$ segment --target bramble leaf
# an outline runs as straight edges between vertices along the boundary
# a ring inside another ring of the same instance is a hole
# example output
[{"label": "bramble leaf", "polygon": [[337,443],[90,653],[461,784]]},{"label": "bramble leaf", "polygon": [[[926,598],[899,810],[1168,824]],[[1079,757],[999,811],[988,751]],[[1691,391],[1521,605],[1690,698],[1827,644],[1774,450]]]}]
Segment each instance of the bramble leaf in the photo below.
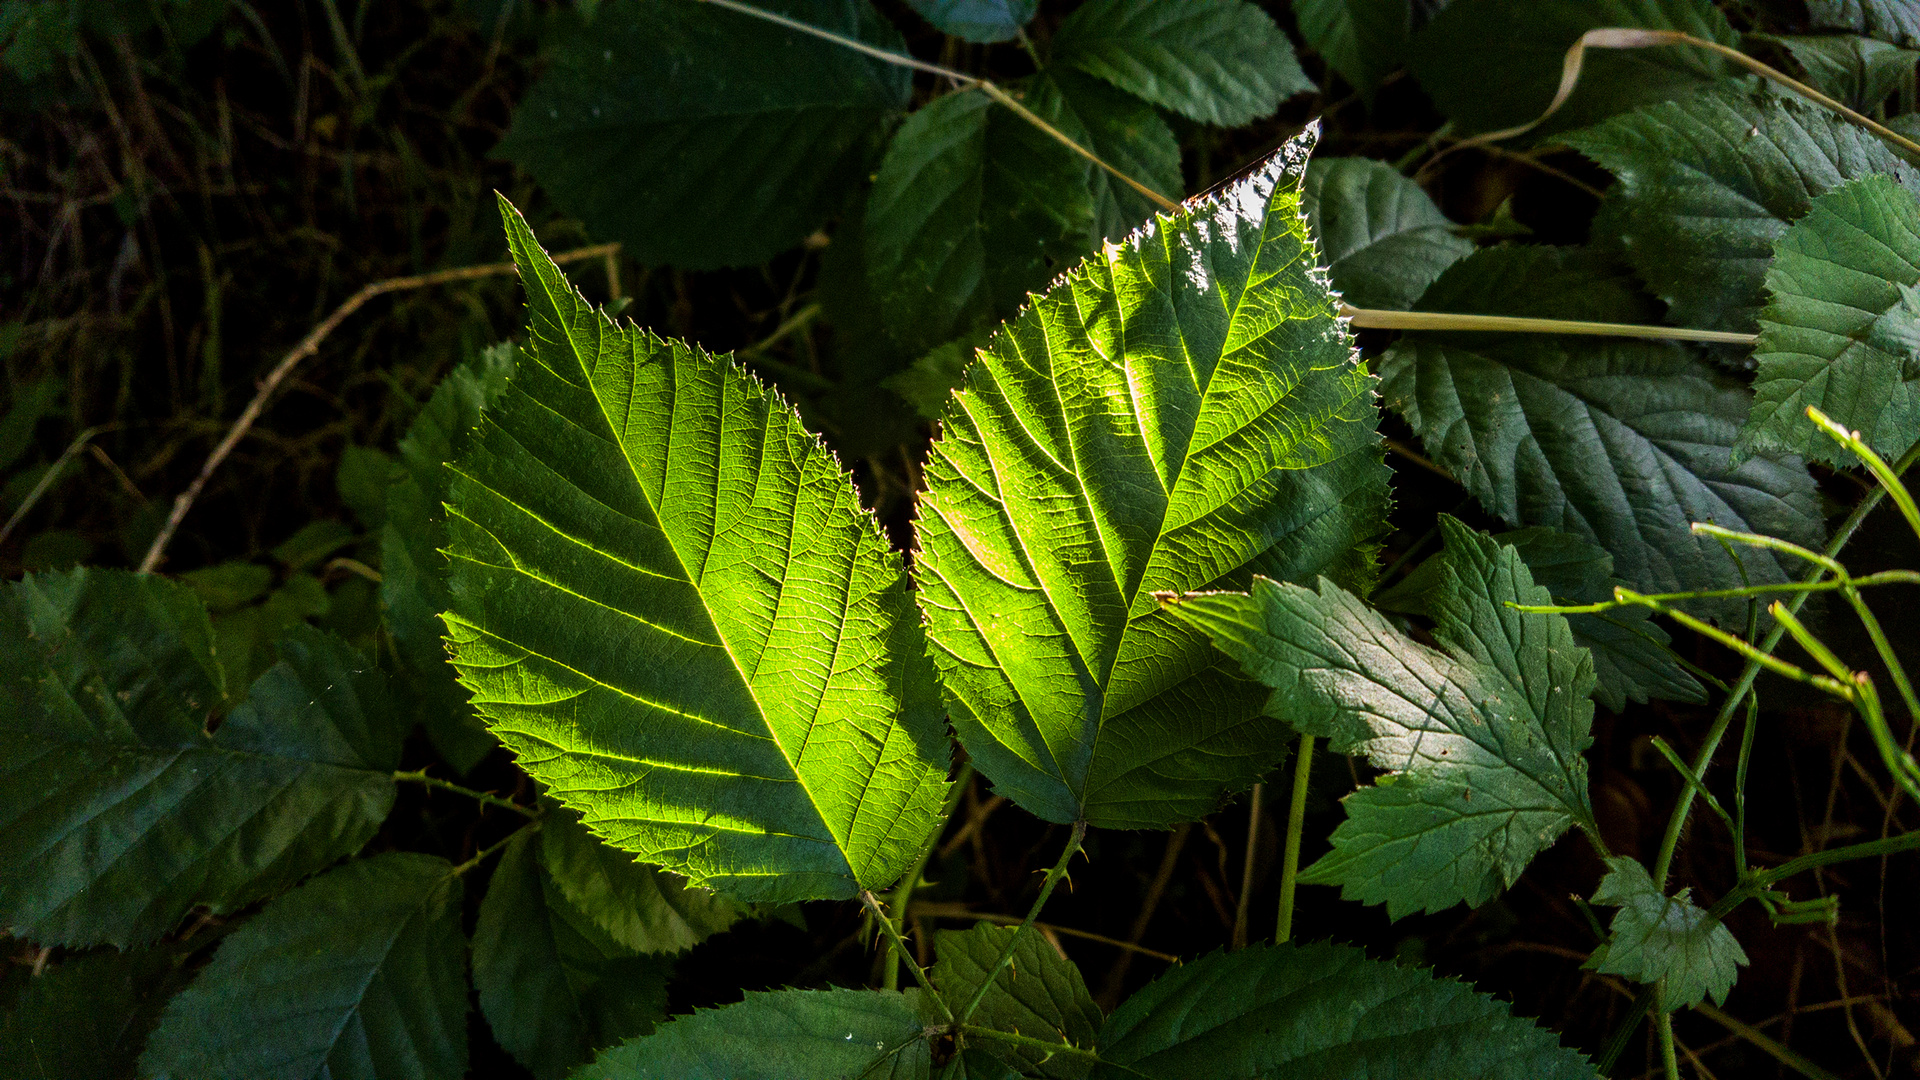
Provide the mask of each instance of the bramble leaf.
[{"label": "bramble leaf", "polygon": [[1857,30],[1896,44],[1920,48],[1920,12],[1907,0],[1807,0],[1807,10],[1813,25],[1819,27]]},{"label": "bramble leaf", "polygon": [[[883,119],[907,106],[911,83],[907,70],[840,45],[719,7],[671,0],[602,0],[593,19],[566,29],[551,51],[549,67],[514,111],[512,127],[494,152],[528,170],[567,212],[580,216],[595,235],[624,243],[626,254],[642,262],[700,269],[758,263],[800,242],[838,206],[872,160]],[[898,33],[864,0],[755,0],[757,6],[895,53],[906,52]],[[644,183],[613,181],[624,176],[647,178]]]},{"label": "bramble leaf", "polygon": [[1292,0],[1292,9],[1302,36],[1369,104],[1384,77],[1405,63],[1413,14],[1411,0]]},{"label": "bramble leaf", "polygon": [[931,1080],[931,1055],[920,1017],[907,997],[893,991],[834,990],[749,992],[743,1002],[675,1018],[650,1034],[605,1052],[589,1066],[573,1073],[573,1080]]},{"label": "bramble leaf", "polygon": [[1560,615],[1519,612],[1505,605],[1549,602],[1515,551],[1442,517],[1446,548],[1433,608],[1441,653],[1408,638],[1352,595],[1323,580],[1318,591],[1255,578],[1252,594],[1211,593],[1166,601],[1174,616],[1206,631],[1217,646],[1276,691],[1268,709],[1303,733],[1328,738],[1335,753],[1362,752],[1393,776],[1346,797],[1347,818],[1332,835],[1333,850],[1302,873],[1301,881],[1341,885],[1344,898],[1386,904],[1390,917],[1484,902],[1514,882],[1528,863],[1572,824],[1595,831],[1582,752],[1590,742],[1592,663]]},{"label": "bramble leaf", "polygon": [[1062,21],[1053,39],[1051,60],[1054,65],[1077,68],[1147,101],[1205,123],[1233,128],[1270,115],[1288,97],[1315,89],[1301,69],[1288,38],[1265,12],[1246,0],[1089,0]]},{"label": "bramble leaf", "polygon": [[1847,35],[1797,36],[1754,35],[1785,47],[1804,71],[1806,83],[1859,111],[1873,112],[1906,81],[1913,77],[1920,54],[1873,38]]},{"label": "bramble leaf", "polygon": [[582,811],[596,834],[650,862],[749,901],[843,898],[891,883],[918,852],[942,809],[948,753],[934,680],[902,570],[841,468],[779,397],[725,360],[607,319],[568,285],[515,210],[502,206],[529,303],[530,342],[511,383],[453,467],[450,507],[453,611],[446,616],[456,665],[483,718],[555,798]]},{"label": "bramble leaf", "polygon": [[1368,957],[1358,948],[1331,944],[1254,946],[1229,953],[1218,952],[1173,969],[1132,996],[1113,1013],[1100,1037],[1098,1080],[1145,1077],[1178,1080],[1204,1076],[1218,1080],[1315,1080],[1326,1077],[1474,1077],[1480,1080],[1596,1080],[1598,1074],[1580,1053],[1563,1047],[1553,1032],[1512,1015],[1507,1005],[1464,984]]},{"label": "bramble leaf", "polygon": [[1032,19],[1040,0],[908,0],[911,7],[941,32],[978,43],[1005,41],[1014,38],[1022,27]]},{"label": "bramble leaf", "polygon": [[211,963],[168,1006],[141,1060],[142,1074],[156,1080],[255,1080],[259,1077],[409,1076],[429,1080],[459,1080],[467,1066],[467,987],[464,938],[460,928],[460,882],[443,859],[393,851],[348,863],[276,899],[222,942]]},{"label": "bramble leaf", "polygon": [[[1002,970],[974,1013],[970,1023],[1045,1041],[1092,1051],[1104,1018],[1077,967],[1039,934],[1029,932],[1016,939],[1012,964]],[[983,922],[966,931],[942,930],[936,935],[936,962],[930,975],[940,992],[954,1007],[971,1000],[1017,930]],[[1083,1059],[981,1041],[980,1049],[1003,1056],[1009,1064],[1026,1074],[1075,1080],[1086,1075],[1088,1063]]]},{"label": "bramble leaf", "polygon": [[572,908],[625,949],[638,954],[679,953],[724,930],[749,913],[740,906],[708,890],[688,886],[684,880],[644,864],[593,836],[572,809],[549,804],[538,851],[542,868]]},{"label": "bramble leaf", "polygon": [[0,709],[0,804],[8,807],[9,823],[0,833],[0,918],[15,935],[50,944],[131,946],[159,938],[198,904],[223,914],[256,901],[361,848],[392,806],[400,737],[384,680],[350,646],[306,627],[281,640],[280,661],[253,685],[246,700],[209,735],[207,728],[221,694],[206,615],[191,590],[155,577],[97,569],[28,577],[7,587],[0,603],[0,655],[5,657],[4,709]]},{"label": "bramble leaf", "polygon": [[1632,265],[1670,306],[1669,320],[1682,326],[1750,333],[1763,300],[1762,284],[1777,238],[1810,208],[1815,197],[1853,178],[1890,171],[1920,182],[1920,175],[1892,154],[1876,137],[1808,104],[1778,96],[1720,92],[1658,104],[1565,136],[1565,141],[1619,176],[1620,186],[1595,228],[1613,230]]},{"label": "bramble leaf", "polygon": [[33,976],[0,1025],[0,1075],[17,1080],[121,1080],[135,1076],[139,1052],[168,998],[184,982],[175,950],[156,949],[126,952],[104,950],[58,963]]},{"label": "bramble leaf", "polygon": [[1762,313],[1753,411],[1738,443],[1740,451],[1793,452],[1826,462],[1849,463],[1854,457],[1807,418],[1807,407],[1816,407],[1841,425],[1860,432],[1864,441],[1882,456],[1895,459],[1920,440],[1920,203],[1891,176],[1871,176],[1852,181],[1816,199],[1809,213],[1778,239],[1766,281],[1771,303]]},{"label": "bramble leaf", "polygon": [[[1048,68],[1033,80],[1027,103],[1031,109],[1116,169],[1168,198],[1178,199],[1183,188],[1179,144],[1170,128],[1151,105],[1073,69]],[[1097,248],[1102,240],[1117,241],[1153,216],[1155,204],[1102,168],[1086,164],[1086,182],[1093,195],[1094,219],[1088,249]]]},{"label": "bramble leaf", "polygon": [[1087,820],[1104,827],[1161,827],[1208,814],[1227,792],[1254,781],[1285,749],[1282,728],[1260,714],[1266,696],[1196,634],[1162,613],[1152,594],[1246,583],[1256,571],[1281,579],[1327,573],[1364,583],[1387,502],[1371,382],[1338,321],[1297,205],[1311,131],[1215,198],[1192,202],[1067,274],[985,347],[950,403],[927,465],[915,573],[954,728],[998,791],[1049,821]]},{"label": "bramble leaf", "polygon": [[[1675,344],[1625,340],[1505,334],[1409,333],[1391,348],[1380,363],[1384,397],[1410,423],[1430,455],[1455,475],[1483,506],[1511,524],[1548,526],[1594,541],[1614,557],[1614,574],[1642,592],[1668,592],[1784,582],[1791,569],[1770,553],[1744,550],[1736,557],[1711,538],[1694,536],[1689,523],[1704,520],[1819,547],[1824,530],[1813,481],[1796,459],[1753,458],[1734,465],[1729,454],[1752,402],[1747,390]],[[1644,316],[1622,280],[1582,250],[1535,247],[1485,248],[1447,270],[1422,299],[1418,309],[1632,322]],[[1699,610],[1744,617],[1744,605],[1700,602]]]},{"label": "bramble leaf", "polygon": [[1474,251],[1473,243],[1448,231],[1451,224],[1421,187],[1387,164],[1363,158],[1319,158],[1309,164],[1303,191],[1303,205],[1334,287],[1347,303],[1360,307],[1406,310],[1410,308],[1447,267]]},{"label": "bramble leaf", "polygon": [[1610,869],[1592,899],[1593,904],[1620,907],[1610,926],[1610,940],[1596,951],[1587,965],[1603,973],[1619,975],[1659,987],[1658,1007],[1664,1011],[1693,1007],[1709,996],[1719,1005],[1738,977],[1737,967],[1748,963],[1747,956],[1726,926],[1689,901],[1689,888],[1669,898],[1658,889],[1647,871],[1636,859],[1620,856],[1606,859]]}]

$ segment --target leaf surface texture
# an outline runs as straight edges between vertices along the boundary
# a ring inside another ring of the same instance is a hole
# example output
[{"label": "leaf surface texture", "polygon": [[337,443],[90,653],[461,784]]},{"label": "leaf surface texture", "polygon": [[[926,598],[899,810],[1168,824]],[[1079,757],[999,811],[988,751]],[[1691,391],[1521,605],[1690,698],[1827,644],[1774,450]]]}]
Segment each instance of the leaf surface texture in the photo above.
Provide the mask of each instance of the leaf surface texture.
[{"label": "leaf surface texture", "polygon": [[1267,14],[1245,0],[1090,0],[1062,21],[1052,43],[1052,62],[1087,72],[1139,97],[1202,122],[1231,128],[1270,115],[1286,97],[1314,89],[1296,59],[1290,41]]},{"label": "leaf surface texture", "polygon": [[929,1080],[932,1074],[931,1053],[922,1031],[922,1020],[906,996],[892,991],[837,990],[749,992],[743,1002],[678,1017],[653,1033],[603,1053],[593,1064],[573,1074],[576,1080]]}]

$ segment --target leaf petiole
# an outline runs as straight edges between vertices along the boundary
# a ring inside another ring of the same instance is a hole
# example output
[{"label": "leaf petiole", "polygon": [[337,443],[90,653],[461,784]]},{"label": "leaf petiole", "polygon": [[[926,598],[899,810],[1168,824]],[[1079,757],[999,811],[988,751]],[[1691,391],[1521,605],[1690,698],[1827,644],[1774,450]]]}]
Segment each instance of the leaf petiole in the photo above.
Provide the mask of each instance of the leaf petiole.
[{"label": "leaf petiole", "polygon": [[1059,860],[1048,872],[1036,900],[992,967],[981,981],[970,1000],[962,1008],[955,1019],[956,1024],[964,1026],[979,1006],[989,990],[1010,963],[1021,936],[1027,932],[1047,902],[1059,881],[1066,876],[1070,859],[1081,850],[1087,826],[1082,819],[1074,824],[1065,850]]}]

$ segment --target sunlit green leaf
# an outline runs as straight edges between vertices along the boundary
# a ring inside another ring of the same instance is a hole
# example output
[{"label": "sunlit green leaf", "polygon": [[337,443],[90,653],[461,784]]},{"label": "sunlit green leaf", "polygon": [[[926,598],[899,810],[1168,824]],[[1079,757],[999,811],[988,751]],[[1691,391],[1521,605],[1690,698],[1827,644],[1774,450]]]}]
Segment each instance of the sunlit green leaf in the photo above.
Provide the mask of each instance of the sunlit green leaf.
[{"label": "sunlit green leaf", "polygon": [[678,1017],[653,1033],[605,1052],[589,1066],[573,1074],[574,1080],[930,1080],[931,1055],[920,1017],[906,997],[896,992],[837,990],[752,992],[740,1003]]},{"label": "sunlit green leaf", "polygon": [[543,870],[571,906],[622,947],[637,954],[680,954],[749,914],[736,904],[707,890],[687,886],[684,880],[636,861],[632,855],[600,841],[585,828],[576,812],[563,807],[550,806],[538,852]]},{"label": "sunlit green leaf", "polygon": [[1659,1008],[1668,1011],[1695,1006],[1709,996],[1719,1005],[1738,977],[1737,967],[1749,963],[1746,954],[1725,925],[1691,902],[1688,888],[1669,898],[1658,889],[1646,869],[1633,858],[1621,856],[1607,859],[1609,870],[1591,901],[1597,905],[1619,907],[1611,923],[1609,940],[1594,955],[1588,965],[1600,971],[1659,986]]},{"label": "sunlit green leaf", "polygon": [[1315,89],[1300,67],[1289,40],[1268,15],[1246,0],[1089,0],[1062,22],[1052,40],[1052,63],[1085,71],[1145,100],[1203,122],[1232,128],[1269,115],[1288,97]]}]

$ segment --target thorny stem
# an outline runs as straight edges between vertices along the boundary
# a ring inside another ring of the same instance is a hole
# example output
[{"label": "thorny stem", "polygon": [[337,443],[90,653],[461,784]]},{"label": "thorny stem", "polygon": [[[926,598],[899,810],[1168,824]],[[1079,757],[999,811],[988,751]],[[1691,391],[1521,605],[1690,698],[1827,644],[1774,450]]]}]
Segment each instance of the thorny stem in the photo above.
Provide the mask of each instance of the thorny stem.
[{"label": "thorny stem", "polygon": [[890,918],[870,890],[863,889],[860,894],[861,901],[868,909],[900,959],[907,964],[916,981],[936,1004],[944,1018],[951,1022],[954,1017],[944,998],[907,948],[894,921]]},{"label": "thorny stem", "polygon": [[1046,904],[1058,882],[1065,877],[1071,858],[1080,851],[1088,824],[1082,819],[1074,824],[1064,852],[1056,864],[1048,872],[1036,900],[995,963],[988,971],[971,998],[958,1013],[955,1022],[963,1026],[969,1020],[1001,973],[1010,963],[1021,936],[1025,934]]},{"label": "thorny stem", "polygon": [[1103,1060],[1094,1052],[1083,1049],[1066,1042],[1047,1041],[987,1027],[961,1023],[957,1029],[963,1035],[1036,1051],[1052,1056],[1066,1057],[1097,1064]]},{"label": "thorny stem", "polygon": [[1291,936],[1301,843],[1304,829],[1306,798],[1316,740],[1314,736],[1302,734],[1297,751],[1285,840],[1275,936],[1275,942],[1287,942]]},{"label": "thorny stem", "polygon": [[425,768],[411,772],[394,772],[393,779],[397,782],[411,782],[460,794],[486,805],[494,806],[521,814],[531,819],[537,819],[541,816],[538,810],[524,806],[498,796],[472,789],[427,775]]},{"label": "thorny stem", "polygon": [[541,821],[535,820],[513,832],[501,840],[481,850],[465,862],[453,868],[449,876],[458,877],[480,865],[483,861],[501,850],[527,830],[538,830],[541,826]]},{"label": "thorny stem", "polygon": [[[907,874],[896,886],[886,903],[887,908],[897,913],[900,932],[904,933],[908,909],[913,893],[931,855],[938,843],[940,830],[936,830],[934,835],[929,837],[920,855]],[[950,819],[960,799],[970,783],[974,772],[973,765],[969,762],[963,765],[950,787],[941,816],[942,828]],[[898,989],[898,964],[888,963],[883,978],[883,989]]]}]

